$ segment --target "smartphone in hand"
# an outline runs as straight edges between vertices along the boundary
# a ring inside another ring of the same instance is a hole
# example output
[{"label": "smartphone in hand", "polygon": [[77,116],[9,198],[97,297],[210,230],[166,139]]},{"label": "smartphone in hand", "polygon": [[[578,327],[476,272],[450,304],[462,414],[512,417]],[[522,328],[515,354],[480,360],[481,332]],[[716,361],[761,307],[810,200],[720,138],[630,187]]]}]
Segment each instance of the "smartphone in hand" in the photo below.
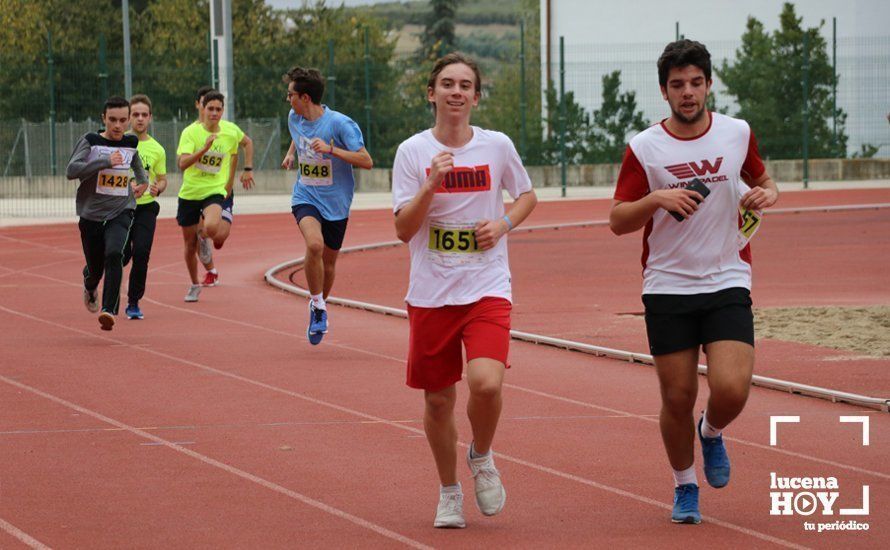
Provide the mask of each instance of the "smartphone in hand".
[{"label": "smartphone in hand", "polygon": [[[688,189],[697,192],[701,195],[704,200],[710,193],[710,189],[697,178],[693,178],[690,184],[685,187]],[[669,212],[678,222],[682,222],[685,218],[684,216],[676,212],[671,211]],[[694,199],[697,203],[701,204],[701,201]]]}]

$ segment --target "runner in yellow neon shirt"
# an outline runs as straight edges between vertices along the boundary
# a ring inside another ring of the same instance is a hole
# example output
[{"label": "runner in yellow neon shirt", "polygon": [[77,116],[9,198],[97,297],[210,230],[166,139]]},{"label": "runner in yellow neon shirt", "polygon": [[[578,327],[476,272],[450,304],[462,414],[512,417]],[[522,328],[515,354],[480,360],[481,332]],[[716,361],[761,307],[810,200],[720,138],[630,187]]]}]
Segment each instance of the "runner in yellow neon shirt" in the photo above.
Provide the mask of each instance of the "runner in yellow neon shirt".
[{"label": "runner in yellow neon shirt", "polygon": [[143,314],[138,303],[144,295],[147,276],[149,259],[156,227],[156,221],[160,209],[156,198],[167,189],[166,166],[166,154],[164,148],[147,133],[152,119],[152,107],[150,99],[145,94],[136,94],[130,100],[131,110],[130,129],[138,138],[137,152],[145,169],[149,175],[150,186],[146,192],[136,199],[136,210],[127,243],[124,249],[124,266],[132,259],[133,264],[130,271],[128,289],[128,303],[125,312],[129,319],[143,319]]},{"label": "runner in yellow neon shirt", "polygon": [[197,274],[197,227],[202,215],[204,219],[204,233],[212,239],[216,237],[221,223],[222,205],[226,197],[229,171],[232,157],[231,151],[239,146],[245,149],[245,165],[240,179],[245,189],[251,188],[254,183],[252,172],[253,156],[253,141],[232,123],[221,124],[225,96],[215,90],[206,94],[202,102],[204,109],[204,121],[200,124],[192,124],[183,131],[177,151],[178,165],[183,172],[183,181],[179,194],[177,221],[182,228],[185,248],[184,257],[192,282],[185,297],[186,302],[197,302],[201,287]]},{"label": "runner in yellow neon shirt", "polygon": [[[234,182],[238,161],[238,151],[237,146],[232,152],[226,198],[222,205],[222,220],[228,223],[220,224],[219,230],[213,239],[205,236],[203,230],[203,219],[199,224],[197,233],[198,247],[198,258],[206,270],[201,286],[216,286],[220,278],[213,259],[213,248],[221,249],[230,234],[234,216]],[[198,115],[197,124],[203,123],[204,119],[203,96],[215,89],[210,86],[203,86],[197,90],[195,104]],[[220,125],[231,124],[227,121],[220,120]]]}]

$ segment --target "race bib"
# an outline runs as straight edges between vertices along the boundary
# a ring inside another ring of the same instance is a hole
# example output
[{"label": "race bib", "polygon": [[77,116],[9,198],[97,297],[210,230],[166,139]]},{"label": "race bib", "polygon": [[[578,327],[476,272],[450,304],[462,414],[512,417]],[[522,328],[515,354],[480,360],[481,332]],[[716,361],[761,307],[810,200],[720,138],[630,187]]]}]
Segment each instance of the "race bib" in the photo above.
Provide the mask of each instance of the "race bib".
[{"label": "race bib", "polygon": [[202,155],[194,166],[201,171],[210,174],[217,174],[220,170],[225,157],[225,153],[214,151],[208,151]]},{"label": "race bib", "polygon": [[330,159],[318,158],[307,158],[301,155],[299,158],[299,163],[298,167],[302,184],[310,186],[329,186],[333,184],[332,171],[332,163]]},{"label": "race bib", "polygon": [[484,260],[483,251],[478,247],[475,234],[474,223],[436,221],[430,223],[427,254],[430,260],[434,263],[444,266],[455,266],[479,263]]},{"label": "race bib", "polygon": [[129,168],[109,168],[99,171],[97,178],[97,182],[96,193],[99,194],[117,196],[128,196],[129,192],[130,172]]},{"label": "race bib", "polygon": [[737,237],[739,250],[743,249],[749,242],[760,227],[762,220],[762,211],[750,210],[739,207],[739,213],[741,221]]}]

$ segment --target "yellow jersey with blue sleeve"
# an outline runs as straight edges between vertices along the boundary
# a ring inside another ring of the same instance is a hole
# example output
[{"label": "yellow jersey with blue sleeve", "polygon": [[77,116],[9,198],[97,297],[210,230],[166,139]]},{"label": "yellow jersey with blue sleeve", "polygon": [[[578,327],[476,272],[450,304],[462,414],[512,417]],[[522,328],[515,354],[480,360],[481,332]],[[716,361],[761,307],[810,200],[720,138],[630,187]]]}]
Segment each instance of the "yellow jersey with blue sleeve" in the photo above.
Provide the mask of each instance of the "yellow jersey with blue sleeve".
[{"label": "yellow jersey with blue sleeve", "polygon": [[[245,134],[236,124],[226,121],[220,121],[219,128],[211,148],[200,157],[197,162],[184,171],[182,185],[178,197],[187,200],[201,200],[216,194],[225,196],[232,158]],[[177,150],[177,155],[192,154],[202,149],[211,133],[200,122],[194,122],[182,132]]]},{"label": "yellow jersey with blue sleeve", "polygon": [[[166,154],[162,145],[156,140],[148,135],[148,139],[138,141],[137,151],[142,162],[143,166],[148,173],[150,183],[155,183],[158,176],[166,175]],[[150,193],[147,188],[143,195],[136,200],[137,206],[155,202],[155,198]]]}]

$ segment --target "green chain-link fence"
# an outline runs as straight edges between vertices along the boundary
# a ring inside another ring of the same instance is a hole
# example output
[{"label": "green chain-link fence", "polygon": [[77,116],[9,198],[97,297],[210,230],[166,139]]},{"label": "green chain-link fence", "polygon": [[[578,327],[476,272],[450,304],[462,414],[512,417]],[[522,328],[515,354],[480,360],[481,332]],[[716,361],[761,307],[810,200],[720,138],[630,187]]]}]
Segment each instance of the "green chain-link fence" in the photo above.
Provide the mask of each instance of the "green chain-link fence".
[{"label": "green chain-link fence", "polygon": [[[625,141],[637,130],[670,114],[658,88],[655,61],[664,47],[664,42],[615,45],[565,44],[563,67],[566,96],[559,99],[559,49],[551,51],[550,66],[540,61],[536,44],[520,55],[519,43],[509,61],[483,61],[485,95],[473,123],[507,132],[529,165],[556,165],[563,156],[569,165],[619,162]],[[714,64],[714,107],[731,115],[747,114],[766,159],[855,157],[890,158],[887,91],[890,87],[890,37],[829,39],[820,52],[803,49],[788,53],[783,74],[772,72],[731,74],[742,42],[709,42]],[[102,37],[73,53],[47,49],[36,59],[25,59],[8,50],[0,54],[0,216],[27,215],[3,200],[27,197],[71,197],[71,185],[63,185],[64,169],[76,139],[86,131],[99,129],[99,114],[106,95],[123,94],[122,53],[108,50]],[[406,60],[379,62],[360,35],[348,49],[306,53],[329,79],[325,103],[353,118],[360,126],[377,167],[390,167],[398,143],[433,122],[426,105],[425,86],[431,63]],[[282,74],[303,57],[300,52],[281,52],[273,48],[256,46],[235,55],[235,118],[256,143],[256,170],[275,170],[289,143]],[[152,133],[168,150],[168,172],[175,172],[175,148],[180,130],[194,118],[194,90],[213,81],[207,50],[179,51],[175,57],[158,59],[133,51],[133,91],[149,94],[155,107]],[[825,67],[837,76],[837,85],[826,84]],[[770,102],[745,96],[755,91]],[[548,94],[545,75],[549,74],[553,86]]]}]

